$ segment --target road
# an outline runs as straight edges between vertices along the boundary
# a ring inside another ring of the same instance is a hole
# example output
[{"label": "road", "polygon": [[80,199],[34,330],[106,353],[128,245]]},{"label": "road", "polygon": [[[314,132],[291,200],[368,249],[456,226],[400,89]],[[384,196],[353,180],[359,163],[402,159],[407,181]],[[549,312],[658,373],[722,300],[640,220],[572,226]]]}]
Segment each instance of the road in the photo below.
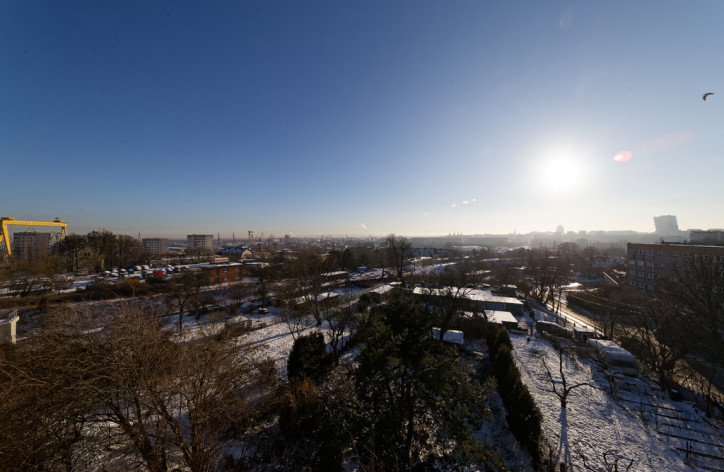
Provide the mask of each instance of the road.
[{"label": "road", "polygon": [[558,313],[562,316],[566,318],[567,322],[566,327],[584,327],[596,330],[594,322],[586,316],[576,312],[571,308],[566,305],[565,299],[560,305],[560,308],[557,308],[558,304],[558,300],[556,300],[556,310],[550,304],[546,307],[554,312]]}]

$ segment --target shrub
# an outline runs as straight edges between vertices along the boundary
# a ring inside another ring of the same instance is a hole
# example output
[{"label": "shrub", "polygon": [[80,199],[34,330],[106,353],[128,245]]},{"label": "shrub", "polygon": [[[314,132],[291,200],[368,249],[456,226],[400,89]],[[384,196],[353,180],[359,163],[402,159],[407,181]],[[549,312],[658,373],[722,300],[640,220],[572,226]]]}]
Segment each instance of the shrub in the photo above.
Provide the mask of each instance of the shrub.
[{"label": "shrub", "polygon": [[362,294],[359,298],[357,307],[359,312],[365,312],[369,307],[372,304],[373,300],[372,296],[368,293],[364,293],[366,294]]},{"label": "shrub", "polygon": [[466,339],[481,339],[486,338],[489,331],[489,323],[484,318],[480,317],[481,318],[463,318],[460,323],[460,328],[463,332]]},{"label": "shrub", "polygon": [[312,381],[303,377],[302,379],[293,379],[279,389],[277,393],[277,400],[279,411],[279,423],[281,431],[285,434],[290,435],[310,433],[314,426],[314,420],[319,408],[319,391]]},{"label": "shrub", "polygon": [[487,336],[488,347],[493,368],[498,384],[498,389],[507,412],[507,417],[510,429],[519,442],[527,449],[532,456],[535,468],[539,467],[541,463],[540,451],[539,446],[542,433],[541,425],[542,421],[542,415],[528,389],[522,382],[512,352],[512,344],[506,329],[491,326]]},{"label": "shrub", "polygon": [[287,375],[289,379],[298,378],[305,378],[318,380],[325,376],[327,372],[331,369],[333,362],[333,357],[329,354],[327,354],[323,335],[319,331],[308,335],[301,336],[295,341],[287,363]]}]

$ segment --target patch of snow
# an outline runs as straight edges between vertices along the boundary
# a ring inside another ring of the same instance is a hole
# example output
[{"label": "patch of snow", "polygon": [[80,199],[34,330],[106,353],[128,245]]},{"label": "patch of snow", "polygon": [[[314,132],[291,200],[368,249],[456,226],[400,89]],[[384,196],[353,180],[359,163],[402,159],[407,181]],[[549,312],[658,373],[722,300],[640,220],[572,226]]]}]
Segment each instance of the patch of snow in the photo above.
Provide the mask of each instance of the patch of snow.
[{"label": "patch of snow", "polygon": [[619,469],[624,471],[630,460],[635,460],[631,470],[642,471],[676,471],[699,470],[703,468],[724,469],[724,431],[716,425],[708,422],[689,404],[670,400],[656,385],[645,379],[609,377],[591,361],[564,361],[564,372],[568,385],[586,382],[590,385],[576,389],[569,395],[567,408],[562,409],[558,397],[549,391],[551,383],[542,378],[543,367],[535,355],[536,351],[546,358],[557,383],[561,381],[558,374],[558,354],[548,342],[536,336],[527,343],[525,336],[511,335],[515,356],[523,381],[528,387],[543,415],[543,429],[558,463],[566,463],[569,471],[585,471],[583,455],[587,465],[595,470],[604,470],[604,453],[608,453],[609,464],[617,457]]}]

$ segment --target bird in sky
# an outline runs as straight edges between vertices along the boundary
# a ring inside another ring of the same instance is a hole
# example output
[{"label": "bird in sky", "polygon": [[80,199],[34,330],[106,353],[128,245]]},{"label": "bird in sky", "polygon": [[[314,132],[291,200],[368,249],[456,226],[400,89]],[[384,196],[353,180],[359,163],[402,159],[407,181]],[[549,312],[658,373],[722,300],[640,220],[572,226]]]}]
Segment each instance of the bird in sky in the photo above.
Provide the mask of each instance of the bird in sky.
[{"label": "bird in sky", "polygon": [[710,93],[704,93],[702,98],[705,102],[706,100],[709,95],[713,95],[714,93],[712,92],[708,92]]}]

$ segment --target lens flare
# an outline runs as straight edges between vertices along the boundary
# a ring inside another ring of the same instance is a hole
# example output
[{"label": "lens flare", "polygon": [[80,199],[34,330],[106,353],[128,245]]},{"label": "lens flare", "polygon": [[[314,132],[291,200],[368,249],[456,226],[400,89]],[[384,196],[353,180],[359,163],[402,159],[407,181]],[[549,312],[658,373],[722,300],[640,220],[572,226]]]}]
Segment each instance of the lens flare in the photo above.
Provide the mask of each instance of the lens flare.
[{"label": "lens flare", "polygon": [[614,156],[613,160],[617,162],[626,162],[630,160],[632,156],[631,152],[627,150],[625,150],[620,152]]}]

